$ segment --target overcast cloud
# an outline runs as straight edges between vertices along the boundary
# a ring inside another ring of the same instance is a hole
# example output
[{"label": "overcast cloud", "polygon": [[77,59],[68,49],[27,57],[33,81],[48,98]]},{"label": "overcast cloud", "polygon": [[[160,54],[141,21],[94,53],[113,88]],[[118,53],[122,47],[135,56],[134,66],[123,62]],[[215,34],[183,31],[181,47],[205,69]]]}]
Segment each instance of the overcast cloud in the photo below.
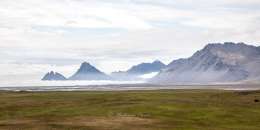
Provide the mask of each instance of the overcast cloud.
[{"label": "overcast cloud", "polygon": [[260,0],[195,0],[0,0],[0,7],[0,80],[6,79],[7,76],[16,75],[16,78],[23,77],[30,77],[39,78],[48,71],[52,70],[59,71],[67,76],[73,73],[77,68],[81,62],[86,61],[90,62],[106,73],[118,70],[125,70],[135,64],[142,62],[150,62],[156,59],[162,60],[163,62],[168,63],[174,59],[187,57],[208,43],[229,41],[238,42],[243,42],[254,45],[260,46]]}]

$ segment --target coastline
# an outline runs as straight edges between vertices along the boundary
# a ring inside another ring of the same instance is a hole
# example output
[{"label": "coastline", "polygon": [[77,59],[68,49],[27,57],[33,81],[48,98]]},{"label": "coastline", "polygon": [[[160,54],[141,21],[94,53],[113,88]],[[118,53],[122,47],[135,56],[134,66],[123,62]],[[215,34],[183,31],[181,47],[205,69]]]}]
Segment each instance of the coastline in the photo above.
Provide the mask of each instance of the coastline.
[{"label": "coastline", "polygon": [[141,83],[143,84],[119,84],[99,85],[84,85],[64,86],[20,86],[4,87],[0,87],[0,91],[34,91],[32,92],[41,91],[119,91],[138,90],[169,90],[188,89],[186,90],[193,89],[203,89],[222,90],[249,90],[260,90],[260,84],[222,84],[202,85],[163,85],[151,84],[147,84]]}]

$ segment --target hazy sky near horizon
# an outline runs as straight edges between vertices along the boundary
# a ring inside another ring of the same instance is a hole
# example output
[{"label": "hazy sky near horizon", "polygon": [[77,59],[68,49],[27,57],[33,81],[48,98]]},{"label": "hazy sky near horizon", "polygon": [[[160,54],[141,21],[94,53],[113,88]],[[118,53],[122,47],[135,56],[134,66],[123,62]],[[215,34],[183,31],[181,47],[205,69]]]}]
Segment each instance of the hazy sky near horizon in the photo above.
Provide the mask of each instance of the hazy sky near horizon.
[{"label": "hazy sky near horizon", "polygon": [[41,78],[42,75],[51,70],[58,71],[68,76],[74,72],[83,61],[88,61],[103,71],[108,72],[119,70],[127,70],[130,66],[143,62],[149,62],[158,59],[166,63],[168,63],[174,59],[188,57],[208,43],[231,41],[234,42],[243,42],[258,46],[260,45],[260,0],[185,0],[0,0],[0,7],[0,80],[6,80],[12,77],[24,79],[28,79],[28,77]]}]

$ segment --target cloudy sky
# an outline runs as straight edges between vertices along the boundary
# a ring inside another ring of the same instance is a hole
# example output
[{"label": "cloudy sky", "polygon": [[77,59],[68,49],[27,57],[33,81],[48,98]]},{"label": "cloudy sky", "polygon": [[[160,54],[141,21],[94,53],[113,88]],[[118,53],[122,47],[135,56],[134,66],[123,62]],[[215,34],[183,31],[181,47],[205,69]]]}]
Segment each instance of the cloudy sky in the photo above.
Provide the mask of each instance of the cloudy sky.
[{"label": "cloudy sky", "polygon": [[135,64],[142,62],[149,62],[158,59],[166,63],[178,58],[187,57],[208,43],[229,41],[245,43],[260,46],[260,0],[210,0],[171,0],[0,0],[0,80],[10,80],[10,77],[18,79],[27,79],[32,77],[40,79],[42,75],[51,70],[58,71],[68,76],[77,69],[80,63],[84,61],[88,61],[103,71],[108,73],[117,70],[125,70]]}]

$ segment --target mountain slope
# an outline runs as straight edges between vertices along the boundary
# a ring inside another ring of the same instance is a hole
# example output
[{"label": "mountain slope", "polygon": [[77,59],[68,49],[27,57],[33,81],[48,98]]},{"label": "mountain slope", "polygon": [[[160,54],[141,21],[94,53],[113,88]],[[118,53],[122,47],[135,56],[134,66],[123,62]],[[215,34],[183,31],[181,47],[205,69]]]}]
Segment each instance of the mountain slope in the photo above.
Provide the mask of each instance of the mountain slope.
[{"label": "mountain slope", "polygon": [[128,74],[145,74],[154,72],[158,72],[163,68],[166,66],[166,65],[161,62],[162,61],[157,60],[151,63],[142,63],[134,66],[128,70],[127,71]]},{"label": "mountain slope", "polygon": [[252,46],[241,43],[236,44],[234,43],[229,42],[222,44],[209,44],[201,50],[196,52],[194,55],[189,58],[176,60],[172,62],[156,76],[150,82],[159,83],[182,84],[205,83],[218,83],[235,82],[239,82],[244,80],[248,80],[260,77],[260,51],[259,47]]},{"label": "mountain slope", "polygon": [[52,72],[48,72],[42,79],[44,81],[57,80],[66,80],[66,78],[61,74],[56,72],[50,71]]},{"label": "mountain slope", "polygon": [[104,73],[97,69],[95,67],[90,64],[86,62],[82,63],[80,67],[76,73],[69,78],[69,80],[106,80],[110,79],[110,77]]},{"label": "mountain slope", "polygon": [[166,65],[161,62],[162,61],[157,60],[151,63],[143,63],[136,65],[132,67],[126,71],[122,71],[114,72],[110,75],[116,79],[125,80],[137,80],[141,78],[139,76],[146,74],[148,74],[154,72],[158,72],[163,68],[166,66]]}]

